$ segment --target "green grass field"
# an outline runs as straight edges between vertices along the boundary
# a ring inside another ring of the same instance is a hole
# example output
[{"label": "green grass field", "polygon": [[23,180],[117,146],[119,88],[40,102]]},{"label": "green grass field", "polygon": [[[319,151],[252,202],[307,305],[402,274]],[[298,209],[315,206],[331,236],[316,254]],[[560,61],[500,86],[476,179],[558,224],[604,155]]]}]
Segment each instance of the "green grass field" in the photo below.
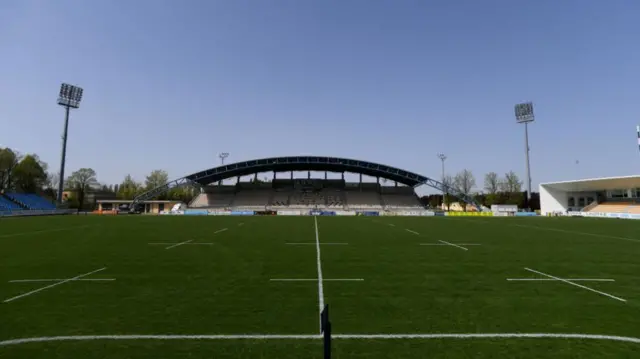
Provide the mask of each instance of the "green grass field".
[{"label": "green grass field", "polygon": [[[316,217],[323,280],[320,293],[315,217],[164,217],[130,216],[110,217],[72,216],[62,217],[0,219],[0,358],[322,358],[322,342],[319,336],[319,301],[329,304],[334,335],[333,356],[341,358],[638,358],[640,325],[640,221],[570,218]],[[540,333],[621,336],[628,339],[484,337],[443,337],[439,334],[507,334]],[[303,335],[298,338],[130,338],[119,340],[89,337],[105,335]],[[19,343],[15,339],[53,337],[82,335],[85,340],[46,341]],[[432,334],[434,338],[370,337],[374,334]],[[56,281],[13,281],[35,279],[60,279]],[[308,279],[304,281],[276,281],[272,279]],[[606,281],[570,281],[574,279],[597,279]]]}]

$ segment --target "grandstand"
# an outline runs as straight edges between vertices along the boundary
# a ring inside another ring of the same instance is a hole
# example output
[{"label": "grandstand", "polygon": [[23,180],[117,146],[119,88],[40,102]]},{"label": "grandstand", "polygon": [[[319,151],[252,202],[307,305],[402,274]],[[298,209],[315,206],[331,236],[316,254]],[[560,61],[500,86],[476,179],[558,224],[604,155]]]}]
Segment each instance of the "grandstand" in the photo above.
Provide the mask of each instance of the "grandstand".
[{"label": "grandstand", "polygon": [[18,211],[41,210],[55,210],[56,208],[52,202],[36,194],[29,194],[10,192],[8,193],[0,194],[0,215],[6,215]]},{"label": "grandstand", "polygon": [[[314,209],[395,211],[424,209],[414,189],[421,185],[427,185],[442,191],[442,184],[427,177],[393,167],[365,161],[331,157],[296,156],[259,159],[230,164],[201,171],[158,187],[136,197],[132,204],[137,205],[177,186],[188,184],[195,184],[200,188],[200,192],[189,204],[189,208],[208,209],[245,210]],[[475,207],[480,208],[472,199],[449,187],[448,192]],[[258,181],[258,173],[273,172],[272,180],[268,182]],[[345,173],[354,173],[360,176],[358,182],[345,182]],[[324,178],[311,178],[311,171],[324,172]],[[341,173],[341,179],[328,179],[328,172]],[[222,185],[222,181],[236,178],[234,185]],[[361,179],[364,175],[374,178],[376,182],[365,182]],[[304,178],[294,178],[294,172],[305,172]],[[277,178],[279,173],[288,173],[287,179]],[[252,181],[242,181],[242,176],[253,176]],[[381,185],[380,179],[384,179],[385,185]]]},{"label": "grandstand", "polygon": [[540,195],[541,211],[543,215],[554,213],[579,212],[635,214],[640,213],[640,176],[625,176],[623,177],[615,177],[588,179],[548,183],[544,183],[539,185]]}]

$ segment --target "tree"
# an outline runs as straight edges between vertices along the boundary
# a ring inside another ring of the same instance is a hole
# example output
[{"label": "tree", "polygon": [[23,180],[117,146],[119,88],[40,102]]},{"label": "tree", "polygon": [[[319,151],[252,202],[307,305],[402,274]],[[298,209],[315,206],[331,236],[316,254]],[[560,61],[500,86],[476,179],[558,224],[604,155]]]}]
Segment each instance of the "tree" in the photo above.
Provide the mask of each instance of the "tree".
[{"label": "tree", "polygon": [[154,170],[147,176],[145,180],[145,184],[146,190],[150,190],[157,187],[161,186],[169,182],[168,175],[167,171],[161,170]]},{"label": "tree", "polygon": [[[454,182],[454,186],[458,191],[467,196],[471,196],[471,190],[476,184],[475,178],[470,170],[465,169],[455,175]],[[463,210],[466,211],[466,207],[467,203],[464,201],[460,201],[461,205],[463,206]]]},{"label": "tree", "polygon": [[93,169],[89,168],[82,168],[70,174],[72,175],[67,179],[67,183],[68,187],[72,188],[76,193],[74,197],[76,197],[78,201],[78,210],[82,209],[84,205],[84,201],[86,192],[90,190],[91,188],[99,185],[96,177],[96,173]]},{"label": "tree", "polygon": [[12,172],[12,179],[14,183],[14,189],[27,193],[34,193],[43,189],[47,182],[47,164],[40,160],[37,155],[30,155],[25,156],[14,168]]},{"label": "tree", "polygon": [[454,178],[450,175],[446,175],[443,179],[443,184],[445,188],[445,192],[444,201],[443,205],[446,205],[448,211],[450,210],[450,206],[452,202],[452,199],[450,193],[449,195],[450,190],[454,188]]},{"label": "tree", "polygon": [[518,192],[522,192],[522,183],[516,173],[511,171],[505,174],[505,178],[501,182],[501,191],[511,193]]},{"label": "tree", "polygon": [[484,182],[484,188],[487,193],[492,195],[496,194],[499,190],[500,184],[499,175],[495,172],[490,172],[485,175]]},{"label": "tree", "polygon": [[134,180],[131,175],[128,174],[118,188],[117,197],[121,199],[131,200],[139,193],[142,188],[142,185]]},{"label": "tree", "polygon": [[0,148],[0,190],[7,189],[13,189],[13,184],[12,177],[13,171],[20,161],[21,159],[19,153],[16,152],[9,148]]}]

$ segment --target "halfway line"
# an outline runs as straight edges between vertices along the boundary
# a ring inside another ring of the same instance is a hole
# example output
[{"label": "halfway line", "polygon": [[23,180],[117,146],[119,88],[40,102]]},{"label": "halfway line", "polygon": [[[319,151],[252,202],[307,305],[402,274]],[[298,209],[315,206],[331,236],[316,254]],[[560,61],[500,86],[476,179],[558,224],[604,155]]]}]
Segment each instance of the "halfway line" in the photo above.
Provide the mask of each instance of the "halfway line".
[{"label": "halfway line", "polygon": [[542,275],[560,281],[564,282],[568,284],[576,286],[608,297],[617,300],[624,302],[627,300],[612,295],[607,293],[596,290],[586,286],[571,282],[571,281],[564,279],[556,277],[528,268],[523,268],[528,271]]},{"label": "halfway line", "polygon": [[[562,333],[435,333],[431,334],[334,334],[333,339],[350,340],[364,340],[377,339],[388,340],[411,339],[506,339],[512,338],[517,339],[574,339],[605,340],[640,344],[640,338],[607,335]],[[16,345],[20,344],[42,342],[67,341],[119,340],[318,340],[323,339],[322,335],[289,335],[267,334],[242,334],[238,335],[92,335],[37,337],[4,340],[0,342],[0,346]]]}]

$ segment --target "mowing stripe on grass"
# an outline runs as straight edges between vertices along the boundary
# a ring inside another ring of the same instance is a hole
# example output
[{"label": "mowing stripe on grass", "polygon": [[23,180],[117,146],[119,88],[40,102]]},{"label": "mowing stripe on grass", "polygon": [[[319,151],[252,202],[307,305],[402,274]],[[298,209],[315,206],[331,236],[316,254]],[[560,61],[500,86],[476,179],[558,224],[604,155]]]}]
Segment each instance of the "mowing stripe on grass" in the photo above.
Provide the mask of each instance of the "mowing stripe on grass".
[{"label": "mowing stripe on grass", "polygon": [[31,295],[50,288],[63,284],[67,282],[74,281],[86,276],[99,272],[106,269],[106,267],[101,268],[72,278],[66,279],[56,283],[37,289],[17,296],[4,300],[4,303],[6,303]]},{"label": "mowing stripe on grass", "polygon": [[[57,282],[66,280],[64,279],[23,279],[21,280],[11,280],[7,282],[11,283],[15,283],[32,282]],[[74,281],[114,281],[117,279],[112,278],[109,278],[105,279],[77,279]]]},{"label": "mowing stripe on grass", "polygon": [[[315,233],[316,242],[317,260],[318,287],[319,307],[319,313],[322,313],[324,306],[324,301],[323,280],[321,264],[321,257],[319,235],[318,224],[316,215],[314,217]],[[320,321],[320,332],[322,332],[322,324]],[[321,320],[320,316],[317,317]]]},{"label": "mowing stripe on grass", "polygon": [[[556,281],[555,279],[547,278],[508,278],[505,280],[510,281]],[[612,279],[593,279],[579,278],[575,279],[571,278],[566,279],[572,281],[586,281],[607,282],[613,282],[616,280]]]},{"label": "mowing stripe on grass", "polygon": [[447,245],[459,248],[463,250],[468,251],[468,248],[463,247],[459,245],[454,244],[446,241],[440,240],[438,241]]},{"label": "mowing stripe on grass", "polygon": [[177,247],[182,245],[187,244],[193,241],[193,239],[186,241],[175,244],[172,245],[165,248],[165,249],[169,249]]},{"label": "mowing stripe on grass", "polygon": [[220,233],[228,230],[228,228],[224,228],[219,230],[218,230],[213,233],[215,234]]},{"label": "mowing stripe on grass", "polygon": [[405,229],[405,231],[407,231],[416,235],[420,235],[421,234],[417,232],[409,229]]},{"label": "mowing stripe on grass", "polygon": [[[331,338],[341,340],[398,340],[415,339],[419,340],[430,339],[461,339],[465,340],[472,339],[568,339],[591,340],[604,340],[640,344],[640,338],[608,335],[561,333],[479,333],[439,334],[334,334]],[[4,340],[0,342],[0,346],[6,346],[30,343],[64,341],[124,340],[265,340],[321,340],[324,336],[316,334],[310,335],[245,334],[239,335],[92,335],[36,337]]]},{"label": "mowing stripe on grass", "polygon": [[571,281],[564,279],[560,278],[547,274],[525,267],[524,269],[528,271],[542,275],[556,280],[561,281],[574,286],[591,291],[598,294],[614,299],[619,301],[626,302],[626,300],[612,295],[601,291],[596,290],[586,286],[571,282]]},{"label": "mowing stripe on grass", "polygon": [[51,229],[33,231],[8,234],[0,235],[0,238],[6,238],[20,236],[30,235],[35,234],[46,233],[62,231],[72,230],[86,228],[91,226],[85,225],[82,226],[68,227],[63,228]]}]

